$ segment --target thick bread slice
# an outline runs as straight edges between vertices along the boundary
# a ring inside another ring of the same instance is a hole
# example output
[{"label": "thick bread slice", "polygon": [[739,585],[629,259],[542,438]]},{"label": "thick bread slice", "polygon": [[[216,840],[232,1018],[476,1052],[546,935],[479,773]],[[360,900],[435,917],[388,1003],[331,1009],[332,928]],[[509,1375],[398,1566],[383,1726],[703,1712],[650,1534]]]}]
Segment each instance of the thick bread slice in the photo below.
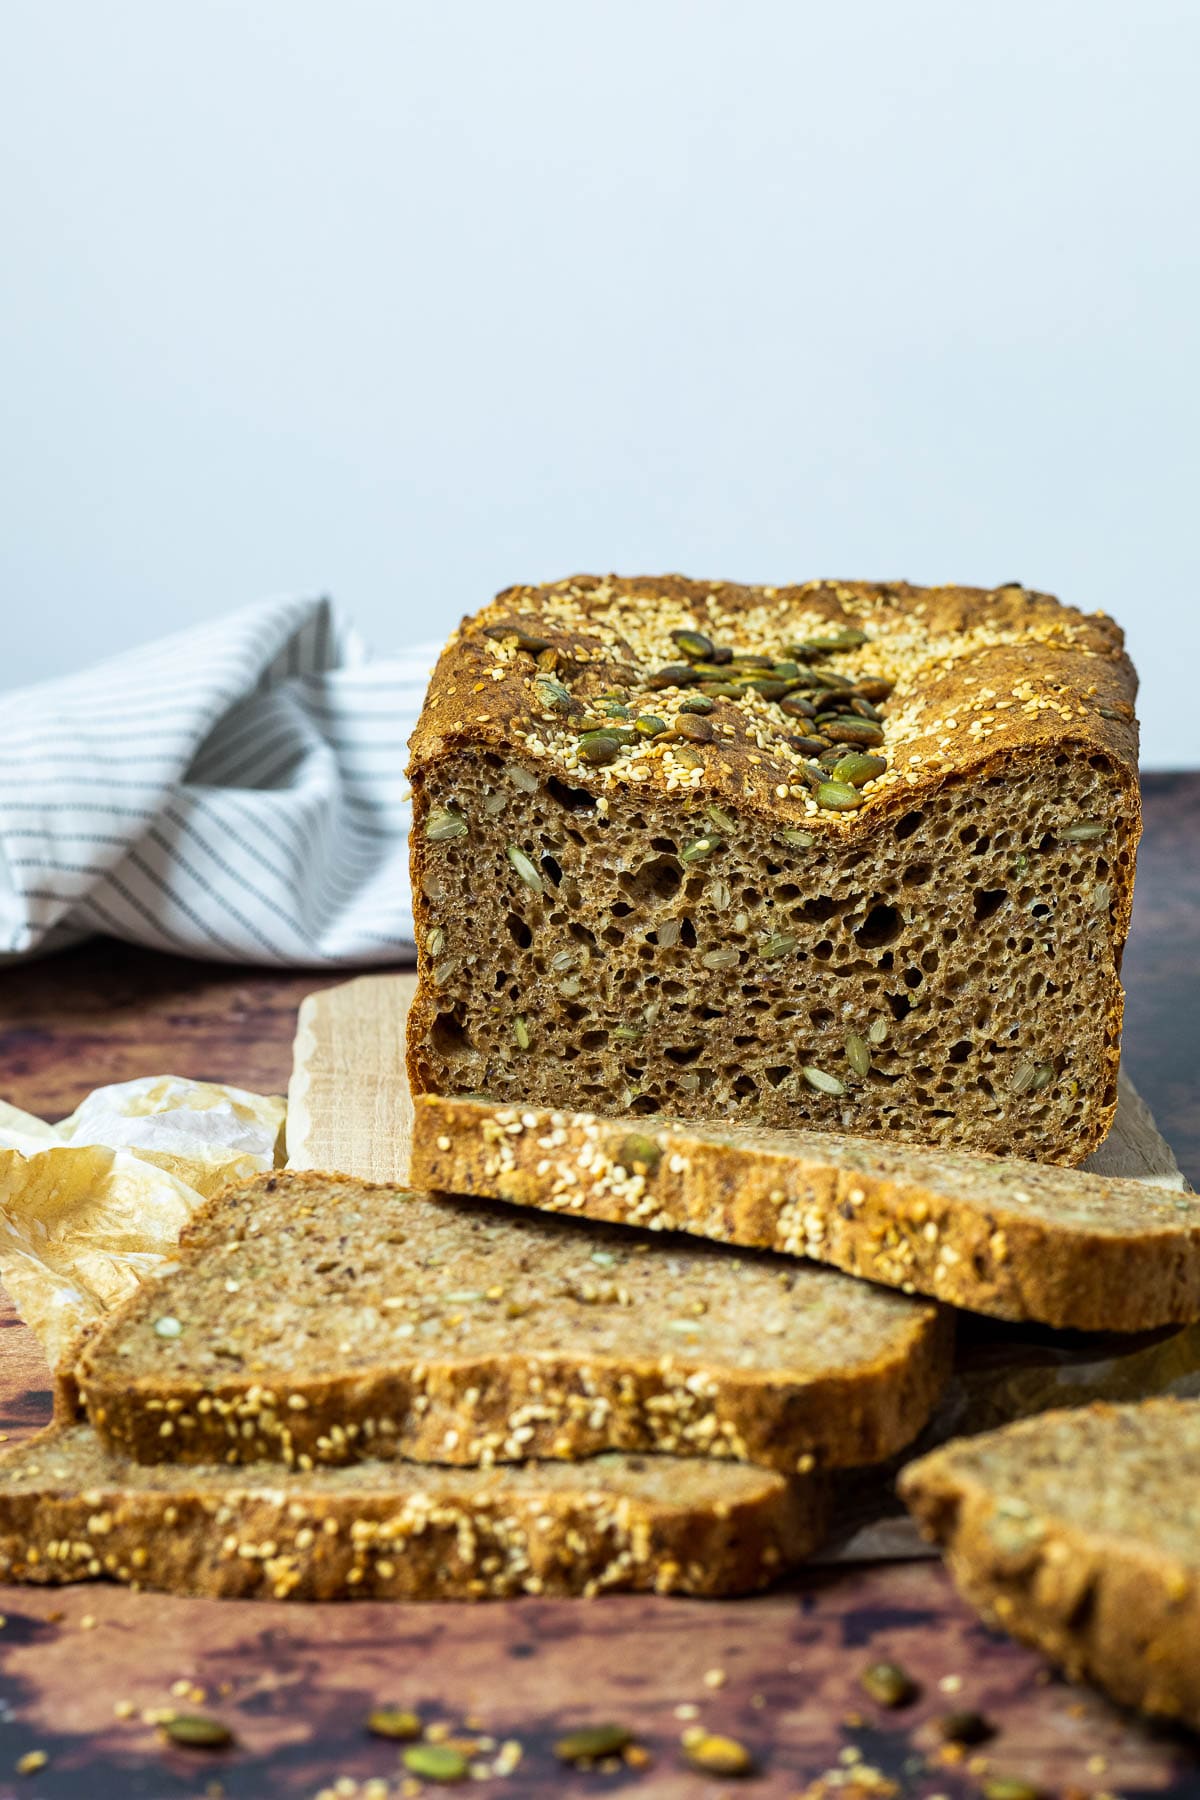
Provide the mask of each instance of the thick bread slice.
[{"label": "thick bread slice", "polygon": [[1117,1700],[1200,1727],[1200,1401],[1162,1399],[1047,1413],[971,1439],[958,1440],[909,1465],[900,1476],[899,1492],[927,1536],[943,1546],[950,1571],[965,1597],[993,1624],[1043,1650],[1074,1677],[1094,1680]]},{"label": "thick bread slice", "polygon": [[412,1091],[485,1092],[510,1102],[832,1129],[1077,1164],[1102,1140],[1114,1114],[1123,997],[1119,978],[1140,828],[1134,674],[1114,623],[1014,585],[997,590],[824,581],[777,589],[662,577],[580,576],[542,587],[511,588],[454,632],[436,668],[412,743],[412,867],[419,982],[407,1029]]},{"label": "thick bread slice", "polygon": [[900,1146],[830,1134],[627,1117],[618,1119],[428,1095],[416,1101],[411,1178],[425,1188],[445,1189],[655,1229],[684,1230],[717,1240],[807,1256],[871,1280],[996,1317],[1085,1330],[1134,1331],[1200,1320],[1200,1199],[1189,1193],[1018,1160]]},{"label": "thick bread slice", "polygon": [[825,1480],[692,1459],[607,1455],[579,1463],[547,1462],[488,1469],[449,1469],[389,1461],[301,1473],[265,1463],[235,1470],[218,1465],[143,1467],[105,1449],[89,1426],[53,1427],[0,1458],[0,1579],[56,1583],[103,1577],[183,1595],[293,1599],[479,1599],[521,1594],[585,1595],[615,1588],[714,1595],[759,1589],[814,1550],[823,1539],[828,1505]]},{"label": "thick bread slice", "polygon": [[611,1448],[753,1461],[785,1471],[877,1461],[912,1439],[930,1411],[949,1369],[951,1325],[942,1309],[788,1260],[528,1214],[482,1202],[435,1198],[332,1176],[284,1172],[228,1190],[199,1209],[182,1237],[178,1264],[131,1295],[84,1346],[77,1367],[83,1401],[104,1441],[143,1462],[283,1460],[301,1467],[391,1456],[454,1464],[588,1455]]}]

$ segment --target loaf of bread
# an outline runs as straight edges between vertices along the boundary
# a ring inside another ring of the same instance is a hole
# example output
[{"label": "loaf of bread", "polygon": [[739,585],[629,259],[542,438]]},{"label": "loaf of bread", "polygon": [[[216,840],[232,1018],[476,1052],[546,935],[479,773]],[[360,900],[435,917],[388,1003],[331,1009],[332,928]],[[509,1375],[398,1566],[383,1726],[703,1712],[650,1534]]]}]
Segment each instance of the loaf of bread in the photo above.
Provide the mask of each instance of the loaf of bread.
[{"label": "loaf of bread", "polygon": [[988,1622],[1038,1647],[1075,1677],[1091,1679],[1123,1703],[1200,1726],[1200,1401],[1159,1398],[1121,1406],[1105,1404],[1043,1414],[977,1437],[955,1441],[908,1465],[900,1477],[900,1493],[927,1536],[942,1546],[957,1586]]},{"label": "loaf of bread", "polygon": [[519,1594],[588,1595],[616,1588],[717,1596],[760,1588],[811,1553],[822,1541],[828,1507],[826,1484],[819,1476],[786,1478],[762,1469],[696,1459],[609,1454],[581,1463],[547,1462],[462,1470],[378,1460],[302,1473],[270,1465],[139,1466],[106,1449],[86,1424],[52,1428],[0,1456],[0,1579],[46,1583],[109,1579],[183,1595],[310,1600],[361,1598],[398,1600],[479,1599]]},{"label": "loaf of bread", "polygon": [[412,855],[420,982],[408,1029],[413,1089],[620,1114],[668,1114],[877,1134],[1074,1164],[1101,1142],[1115,1109],[1122,996],[1119,979],[1140,826],[1133,672],[1116,625],[1015,585],[993,591],[821,582],[786,589],[664,578],[578,577],[542,588],[512,588],[455,632],[438,664],[412,744]]},{"label": "loaf of bread", "polygon": [[175,1265],[146,1282],[85,1341],[77,1365],[78,1392],[104,1444],[145,1463],[282,1461],[301,1469],[373,1458],[468,1464],[579,1457],[611,1449],[748,1461],[786,1472],[881,1460],[916,1436],[950,1372],[951,1328],[946,1310],[791,1259],[597,1226],[476,1202],[441,1200],[334,1176],[282,1172],[257,1178],[205,1202],[184,1231]]},{"label": "loaf of bread", "polygon": [[927,1149],[818,1132],[594,1115],[426,1095],[415,1104],[411,1178],[423,1188],[486,1196],[552,1211],[659,1230],[685,1230],[714,1240],[808,1257],[883,1284],[1003,1319],[1082,1330],[1137,1331],[1200,1320],[1200,1198],[1178,1189],[956,1150]]}]

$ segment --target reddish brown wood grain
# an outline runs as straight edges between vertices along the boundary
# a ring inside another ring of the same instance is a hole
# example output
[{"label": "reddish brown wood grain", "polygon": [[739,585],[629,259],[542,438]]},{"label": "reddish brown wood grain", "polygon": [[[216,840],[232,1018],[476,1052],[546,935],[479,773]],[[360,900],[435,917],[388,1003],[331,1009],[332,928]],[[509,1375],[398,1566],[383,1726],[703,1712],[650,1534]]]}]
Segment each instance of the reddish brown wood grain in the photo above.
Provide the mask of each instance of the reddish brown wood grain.
[{"label": "reddish brown wood grain", "polygon": [[[637,1794],[652,1800],[712,1800],[733,1788],[680,1767],[678,1706],[696,1706],[705,1725],[737,1735],[759,1756],[763,1772],[744,1792],[783,1800],[858,1749],[910,1795],[979,1793],[981,1772],[939,1762],[933,1720],[952,1708],[982,1708],[999,1728],[985,1755],[991,1771],[1024,1775],[1052,1793],[1200,1793],[1200,1758],[1187,1736],[1146,1726],[1049,1674],[1040,1658],[986,1632],[956,1598],[936,1563],[818,1570],[764,1598],[716,1604],[630,1597],[583,1603],[530,1601],[474,1606],[296,1606],[183,1601],[98,1586],[0,1589],[0,1794],[102,1800],[204,1795],[213,1781],[233,1800],[312,1795],[339,1776],[399,1778],[396,1749],[366,1736],[361,1725],[370,1706],[390,1699],[525,1745],[518,1773],[489,1785],[498,1796]],[[280,1092],[286,1083],[296,1008],[303,994],[339,976],[221,969],[99,943],[0,975],[0,1095],[43,1116],[62,1117],[97,1083],[168,1071]],[[1200,1182],[1200,775],[1147,779],[1147,827],[1126,976],[1129,993],[1126,1046],[1130,1070],[1193,1181]],[[10,1313],[0,1316],[0,1427],[14,1439],[49,1413],[48,1373],[35,1344]],[[612,1718],[631,1724],[652,1752],[653,1766],[613,1774],[568,1772],[553,1759],[552,1740],[569,1723]],[[169,1692],[183,1678],[205,1690],[200,1706],[234,1725],[239,1748],[213,1757],[165,1748],[140,1710],[194,1704]],[[856,1685],[864,1663],[880,1655],[901,1659],[925,1688],[912,1710],[888,1715],[865,1698]],[[39,1748],[50,1757],[43,1771],[18,1777],[17,1758]],[[705,1686],[708,1669],[724,1670],[724,1686]],[[113,1714],[125,1702],[138,1709],[131,1720]]]}]

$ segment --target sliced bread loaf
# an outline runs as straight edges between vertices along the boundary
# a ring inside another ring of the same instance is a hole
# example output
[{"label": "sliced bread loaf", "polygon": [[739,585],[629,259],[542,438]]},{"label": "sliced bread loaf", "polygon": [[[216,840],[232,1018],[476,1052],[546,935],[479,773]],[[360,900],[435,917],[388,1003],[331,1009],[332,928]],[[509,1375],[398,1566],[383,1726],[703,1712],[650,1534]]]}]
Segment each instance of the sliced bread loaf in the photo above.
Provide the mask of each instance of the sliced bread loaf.
[{"label": "sliced bread loaf", "polygon": [[221,1465],[144,1467],[107,1450],[87,1425],[51,1428],[0,1458],[0,1579],[52,1583],[104,1578],[185,1595],[290,1599],[478,1599],[520,1594],[590,1594],[615,1588],[716,1595],[761,1588],[820,1545],[828,1499],[822,1477],[784,1477],[769,1471],[696,1459],[609,1454],[580,1463],[545,1462],[490,1469],[446,1469],[389,1460],[301,1473],[267,1463],[233,1470]]},{"label": "sliced bread loaf", "polygon": [[908,1465],[900,1477],[899,1492],[927,1536],[941,1545],[958,1588],[989,1622],[1042,1650],[1075,1677],[1091,1679],[1120,1701],[1200,1727],[1200,1401],[1161,1399],[1046,1413],[974,1438],[957,1440]]},{"label": "sliced bread loaf", "polygon": [[84,1404],[105,1443],[144,1462],[283,1460],[303,1467],[390,1456],[459,1464],[587,1455],[611,1448],[753,1461],[783,1471],[876,1461],[912,1440],[946,1379],[950,1354],[950,1316],[934,1306],[787,1259],[668,1239],[331,1177],[284,1172],[228,1190],[199,1209],[182,1237],[177,1265],[146,1283],[85,1343],[76,1369]]},{"label": "sliced bread loaf", "polygon": [[543,587],[511,588],[454,633],[436,669],[412,744],[412,864],[420,984],[408,1026],[413,1091],[485,1091],[507,1101],[844,1130],[1078,1163],[1101,1141],[1115,1110],[1122,995],[1119,978],[1140,826],[1133,671],[1114,622],[1013,585],[997,590],[822,581],[776,589],[683,579],[580,576]]},{"label": "sliced bread loaf", "polygon": [[807,1256],[883,1284],[997,1317],[1086,1330],[1135,1331],[1200,1319],[1200,1199],[1191,1193],[1023,1161],[920,1148],[830,1134],[630,1117],[619,1119],[426,1095],[416,1101],[411,1178],[426,1188],[452,1190],[654,1229],[684,1230],[722,1241]]}]

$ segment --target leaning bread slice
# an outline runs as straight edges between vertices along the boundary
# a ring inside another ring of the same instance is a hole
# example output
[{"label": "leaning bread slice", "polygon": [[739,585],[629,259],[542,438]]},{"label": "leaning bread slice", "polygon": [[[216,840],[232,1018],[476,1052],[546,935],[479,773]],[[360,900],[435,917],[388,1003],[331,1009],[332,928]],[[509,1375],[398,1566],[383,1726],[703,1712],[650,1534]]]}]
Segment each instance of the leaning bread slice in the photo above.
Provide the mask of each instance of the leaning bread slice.
[{"label": "leaning bread slice", "polygon": [[479,1599],[526,1593],[569,1595],[623,1588],[715,1596],[761,1588],[820,1545],[828,1512],[825,1481],[698,1459],[607,1455],[581,1463],[545,1462],[487,1469],[450,1469],[379,1460],[303,1473],[264,1463],[234,1470],[219,1464],[146,1468],[107,1450],[87,1425],[51,1428],[0,1458],[0,1579],[52,1583],[106,1578],[183,1595],[293,1599]]},{"label": "leaning bread slice", "polygon": [[1200,1199],[1190,1193],[1024,1161],[906,1146],[832,1134],[641,1118],[603,1119],[589,1114],[497,1105],[476,1099],[427,1096],[416,1099],[411,1178],[427,1188],[452,1190],[654,1229],[683,1230],[720,1241],[807,1256],[876,1282],[1000,1318],[1065,1328],[1134,1331],[1200,1319]]},{"label": "leaning bread slice", "polygon": [[989,1622],[1040,1648],[1074,1677],[1091,1679],[1121,1702],[1200,1726],[1200,1401],[1159,1398],[1126,1405],[1103,1404],[1049,1413],[942,1447],[905,1468],[898,1483],[902,1497],[927,1536],[941,1545],[958,1588]]},{"label": "leaning bread slice", "polygon": [[139,1289],[82,1348],[78,1382],[93,1424],[108,1444],[144,1462],[281,1460],[304,1467],[392,1455],[452,1465],[587,1455],[610,1449],[728,1458],[785,1470],[876,1461],[912,1439],[931,1410],[949,1364],[949,1317],[934,1307],[794,1261],[529,1214],[481,1202],[434,1198],[339,1177],[292,1173],[261,1177],[207,1202],[184,1232],[177,1264]]}]

